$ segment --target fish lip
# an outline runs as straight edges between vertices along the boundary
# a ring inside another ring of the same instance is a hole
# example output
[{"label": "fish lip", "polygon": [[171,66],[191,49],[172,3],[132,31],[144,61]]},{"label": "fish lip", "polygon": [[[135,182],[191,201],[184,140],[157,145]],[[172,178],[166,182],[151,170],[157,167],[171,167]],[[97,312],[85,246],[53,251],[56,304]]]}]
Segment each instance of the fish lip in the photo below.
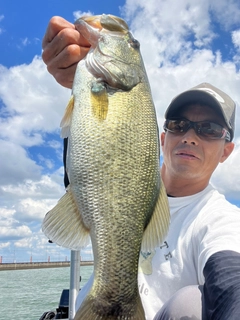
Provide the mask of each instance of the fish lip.
[{"label": "fish lip", "polygon": [[[97,46],[99,39],[101,35],[101,30],[102,30],[101,26],[98,26],[94,24],[94,21],[90,22],[87,19],[85,22],[84,18],[78,18],[74,23],[76,30],[90,43],[91,47],[95,48]],[[94,16],[96,19],[96,23],[99,22],[97,18],[99,18],[99,16]]]},{"label": "fish lip", "polygon": [[181,155],[188,156],[198,159],[200,159],[195,152],[185,149],[180,149],[182,150],[178,150],[176,153],[176,155],[180,155],[181,157]]}]

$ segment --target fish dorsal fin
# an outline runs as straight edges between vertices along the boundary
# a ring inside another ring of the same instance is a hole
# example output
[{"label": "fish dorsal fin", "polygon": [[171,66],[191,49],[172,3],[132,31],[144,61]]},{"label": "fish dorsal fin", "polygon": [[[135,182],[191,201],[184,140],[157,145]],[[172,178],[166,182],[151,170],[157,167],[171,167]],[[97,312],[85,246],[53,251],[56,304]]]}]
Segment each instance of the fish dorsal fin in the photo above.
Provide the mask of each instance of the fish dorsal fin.
[{"label": "fish dorsal fin", "polygon": [[155,208],[150,221],[147,226],[144,232],[142,243],[142,249],[141,247],[142,252],[149,252],[153,251],[156,247],[160,246],[164,239],[167,233],[170,222],[170,215],[167,195],[162,180],[160,181],[161,185],[159,195],[156,203]]},{"label": "fish dorsal fin", "polygon": [[61,199],[60,199],[55,207],[47,213],[43,221],[42,228],[45,235],[53,242],[61,246],[68,248],[72,250],[80,250],[80,248],[85,246],[89,244],[90,240],[89,234],[89,230],[85,227],[80,213],[70,188],[69,189]]},{"label": "fish dorsal fin", "polygon": [[74,96],[72,95],[65,110],[65,112],[60,124],[61,129],[62,127],[61,133],[61,137],[63,138],[67,138],[69,134],[69,130],[72,117],[73,110],[74,106]]}]

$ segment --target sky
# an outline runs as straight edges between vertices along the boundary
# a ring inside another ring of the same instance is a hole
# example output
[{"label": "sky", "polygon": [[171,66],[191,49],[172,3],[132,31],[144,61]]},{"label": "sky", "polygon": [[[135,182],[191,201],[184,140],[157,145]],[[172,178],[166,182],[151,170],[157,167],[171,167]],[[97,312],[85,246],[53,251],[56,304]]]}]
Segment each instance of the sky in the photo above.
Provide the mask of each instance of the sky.
[{"label": "sky", "polygon": [[[89,1],[43,0],[39,1],[21,0],[0,1],[0,161],[0,254],[3,262],[10,262],[35,261],[52,261],[69,259],[70,251],[49,243],[41,230],[41,224],[45,214],[53,207],[65,192],[63,184],[62,147],[59,126],[63,113],[71,94],[70,90],[60,86],[48,72],[41,58],[41,42],[51,16],[59,15],[71,22],[84,13],[95,14],[109,13],[120,16],[126,20],[135,38],[140,41],[142,54],[147,71],[157,112],[159,126],[161,131],[164,119],[164,112],[173,97],[185,90],[204,82],[209,82],[229,94],[238,106],[236,117],[235,150],[227,161],[219,166],[212,177],[211,182],[232,203],[240,207],[240,71],[240,0],[167,0],[139,0]],[[82,259],[92,259],[92,251],[90,246],[81,251]]]}]

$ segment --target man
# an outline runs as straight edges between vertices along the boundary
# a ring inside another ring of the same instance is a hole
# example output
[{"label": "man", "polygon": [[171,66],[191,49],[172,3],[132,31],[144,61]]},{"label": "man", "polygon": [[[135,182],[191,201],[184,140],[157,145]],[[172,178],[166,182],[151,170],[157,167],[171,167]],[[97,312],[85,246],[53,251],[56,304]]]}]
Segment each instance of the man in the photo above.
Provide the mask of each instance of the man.
[{"label": "man", "polygon": [[[153,252],[141,253],[139,263],[139,288],[147,319],[214,319],[229,320],[240,319],[240,209],[232,205],[209,184],[210,177],[218,164],[224,162],[232,152],[234,147],[232,140],[234,135],[235,103],[226,93],[207,83],[203,83],[177,96],[170,104],[165,113],[166,120],[164,126],[164,131],[161,135],[161,143],[164,156],[164,162],[162,168],[162,176],[169,198],[171,217],[171,225],[167,236],[162,245]],[[74,25],[59,17],[54,17],[50,21],[47,31],[43,40],[43,60],[47,64],[49,72],[64,86],[71,88],[76,64],[87,54],[89,46],[85,39],[75,30]],[[91,278],[87,285],[81,290],[78,301],[78,306],[84,298],[91,285]]]}]

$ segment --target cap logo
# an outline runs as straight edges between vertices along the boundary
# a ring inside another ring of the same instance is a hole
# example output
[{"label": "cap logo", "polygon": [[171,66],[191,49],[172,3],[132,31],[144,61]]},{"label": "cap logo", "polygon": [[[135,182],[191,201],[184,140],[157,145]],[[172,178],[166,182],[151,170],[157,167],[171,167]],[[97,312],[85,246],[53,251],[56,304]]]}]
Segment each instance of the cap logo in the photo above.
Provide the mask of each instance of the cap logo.
[{"label": "cap logo", "polygon": [[224,103],[225,102],[223,98],[217,93],[211,89],[209,88],[198,88],[198,90],[201,90],[206,92],[214,96],[214,98],[218,100],[220,103]]}]

